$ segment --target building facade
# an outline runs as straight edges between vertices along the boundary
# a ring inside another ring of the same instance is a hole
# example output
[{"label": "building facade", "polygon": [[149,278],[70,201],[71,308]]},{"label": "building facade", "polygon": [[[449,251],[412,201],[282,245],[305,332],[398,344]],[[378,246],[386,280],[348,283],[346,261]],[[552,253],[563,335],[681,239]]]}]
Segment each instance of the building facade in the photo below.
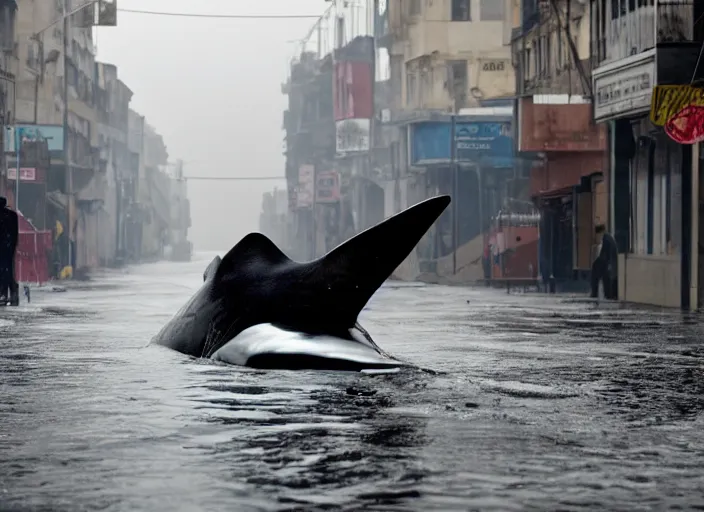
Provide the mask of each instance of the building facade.
[{"label": "building facade", "polygon": [[590,54],[590,12],[587,4],[565,0],[545,1],[521,0],[510,17],[513,24],[511,43],[516,72],[518,151],[522,166],[531,174],[530,193],[540,212],[540,252],[539,269],[541,278],[550,289],[588,290],[591,266],[598,244],[594,226],[606,221],[606,184],[608,180],[607,132],[604,126],[595,126],[592,120]]},{"label": "building facade", "polygon": [[325,250],[328,242],[326,234],[325,224],[321,222],[335,206],[316,205],[316,178],[333,171],[336,151],[336,138],[333,102],[333,61],[331,53],[320,59],[315,52],[304,52],[291,65],[289,79],[282,89],[288,96],[288,108],[284,113],[286,173],[290,212],[292,217],[292,234],[290,238],[292,245],[288,249],[295,258],[303,260],[311,259]]},{"label": "building facade", "polygon": [[402,207],[436,194],[451,194],[455,200],[420,244],[418,250],[418,272],[427,271],[458,281],[472,282],[489,276],[482,265],[491,223],[507,201],[517,193],[509,184],[521,177],[514,154],[513,98],[515,81],[505,22],[510,6],[506,1],[447,0],[438,2],[404,1],[388,2],[388,34],[384,39],[389,55],[392,96],[398,98],[385,119],[398,131],[397,139],[405,152],[404,185],[400,192]]},{"label": "building facade", "polygon": [[696,64],[704,38],[704,4],[692,0],[625,2],[606,0],[591,4],[593,88],[594,94],[594,117],[597,123],[608,125],[610,135],[610,227],[618,243],[619,298],[623,300],[689,309],[699,307],[698,237],[699,207],[699,145],[679,143],[667,125],[671,118],[658,119],[658,107],[666,108],[672,101],[657,106],[658,92],[664,85],[686,90],[704,77],[704,69]]},{"label": "building facade", "polygon": [[140,178],[138,189],[139,202],[144,206],[146,219],[142,226],[142,259],[151,261],[163,258],[165,248],[168,244],[171,214],[170,197],[170,186],[171,180],[167,173],[168,153],[162,136],[151,126],[147,123],[144,128],[143,165],[140,170],[144,173]]},{"label": "building facade", "polygon": [[[19,281],[45,282],[50,276],[71,276],[75,272],[84,273],[98,267],[139,260],[143,243],[144,212],[154,205],[148,185],[146,169],[166,164],[166,153],[163,141],[154,130],[146,134],[144,118],[128,109],[133,92],[118,76],[117,66],[95,62],[93,26],[116,26],[116,2],[100,0],[94,3],[77,0],[38,1],[28,0],[0,0],[0,106],[3,155],[0,171],[0,194],[7,196],[9,204],[20,212]],[[172,220],[170,211],[166,211],[163,224],[168,227]],[[161,198],[162,210],[168,210],[169,198]],[[26,273],[28,267],[44,270]],[[181,204],[190,209],[186,199]],[[165,228],[158,227],[160,237]]]}]

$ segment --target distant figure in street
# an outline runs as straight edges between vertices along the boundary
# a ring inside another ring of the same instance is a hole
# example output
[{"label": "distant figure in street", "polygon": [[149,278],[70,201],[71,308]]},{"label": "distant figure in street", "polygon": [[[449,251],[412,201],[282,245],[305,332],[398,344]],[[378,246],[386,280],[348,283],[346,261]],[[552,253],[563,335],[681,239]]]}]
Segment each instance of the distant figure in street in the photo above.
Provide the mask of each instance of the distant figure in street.
[{"label": "distant figure in street", "polygon": [[599,253],[592,265],[591,272],[591,298],[597,298],[599,294],[599,282],[603,282],[604,294],[606,299],[616,300],[618,296],[617,289],[617,245],[613,236],[605,230],[605,226],[601,224],[596,227],[596,235],[602,235]]},{"label": "distant figure in street", "polygon": [[487,242],[484,246],[482,259],[482,263],[485,281],[491,279],[491,245]]},{"label": "distant figure in street", "polygon": [[19,228],[18,217],[16,212],[7,208],[7,199],[4,197],[0,197],[0,304],[5,305],[9,297],[10,305],[15,306],[19,306],[19,287],[14,278],[14,264],[19,232]]}]

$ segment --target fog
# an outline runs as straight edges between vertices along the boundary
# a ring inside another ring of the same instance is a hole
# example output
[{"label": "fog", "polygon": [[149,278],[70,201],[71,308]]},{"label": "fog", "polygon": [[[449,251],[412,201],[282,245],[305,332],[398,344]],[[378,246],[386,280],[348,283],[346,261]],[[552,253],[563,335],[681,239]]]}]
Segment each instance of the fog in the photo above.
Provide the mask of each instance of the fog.
[{"label": "fog", "polygon": [[[165,16],[118,12],[118,27],[97,28],[96,41],[99,61],[117,64],[119,76],[134,92],[131,107],[141,113],[164,136],[171,160],[183,159],[186,176],[284,176],[282,114],[288,100],[281,92],[281,84],[287,78],[288,62],[301,48],[295,41],[303,38],[316,20],[310,19],[221,19]],[[286,182],[262,181],[188,181],[192,223],[189,237],[197,250],[226,250],[245,234],[257,229],[262,194],[275,186],[284,187]],[[322,0],[270,0],[266,2],[252,2],[245,0],[207,0],[203,2],[180,0],[120,0],[118,8],[166,12],[249,15],[321,14],[328,4]]]}]

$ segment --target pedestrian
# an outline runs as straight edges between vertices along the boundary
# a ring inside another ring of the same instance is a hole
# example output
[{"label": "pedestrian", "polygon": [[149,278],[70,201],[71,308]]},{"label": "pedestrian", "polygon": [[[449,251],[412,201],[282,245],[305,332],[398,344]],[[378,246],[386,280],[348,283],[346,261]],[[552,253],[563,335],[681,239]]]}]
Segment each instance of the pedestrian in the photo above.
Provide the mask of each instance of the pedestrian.
[{"label": "pedestrian", "polygon": [[592,265],[591,272],[591,298],[597,298],[599,294],[599,281],[603,283],[604,295],[606,299],[614,300],[618,298],[617,287],[617,245],[613,236],[607,232],[603,224],[598,224],[595,230],[597,236],[601,235],[601,241],[599,253]]},{"label": "pedestrian", "polygon": [[19,287],[14,277],[14,263],[19,233],[19,226],[17,213],[7,207],[7,199],[4,197],[0,197],[0,298],[0,304],[6,305],[8,298],[12,306],[19,306]]},{"label": "pedestrian", "polygon": [[484,279],[488,282],[491,278],[491,244],[487,241],[484,245],[483,253],[482,258],[482,263],[484,275]]}]

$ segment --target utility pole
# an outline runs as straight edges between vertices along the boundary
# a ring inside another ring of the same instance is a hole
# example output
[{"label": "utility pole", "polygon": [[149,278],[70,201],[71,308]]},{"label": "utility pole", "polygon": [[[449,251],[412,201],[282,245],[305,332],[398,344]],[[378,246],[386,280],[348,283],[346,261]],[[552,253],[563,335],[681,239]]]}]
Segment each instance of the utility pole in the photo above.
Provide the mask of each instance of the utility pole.
[{"label": "utility pole", "polygon": [[450,134],[450,156],[452,179],[452,221],[451,228],[453,255],[452,259],[453,265],[453,275],[457,273],[457,268],[458,230],[459,224],[458,220],[459,204],[458,192],[459,186],[459,167],[457,163],[456,117],[456,114],[454,112],[451,117]]},{"label": "utility pole", "polygon": [[64,101],[63,120],[63,141],[65,173],[67,196],[67,234],[68,238],[67,265],[72,267],[73,256],[71,243],[72,227],[72,212],[73,186],[71,162],[69,147],[69,113],[68,70],[69,60],[68,56],[70,20],[70,0],[64,0],[63,25],[63,96]]},{"label": "utility pole", "polygon": [[19,214],[20,172],[21,156],[20,158],[22,143],[22,137],[21,130],[15,123],[14,135],[15,141],[16,161],[15,190],[15,211]]}]

